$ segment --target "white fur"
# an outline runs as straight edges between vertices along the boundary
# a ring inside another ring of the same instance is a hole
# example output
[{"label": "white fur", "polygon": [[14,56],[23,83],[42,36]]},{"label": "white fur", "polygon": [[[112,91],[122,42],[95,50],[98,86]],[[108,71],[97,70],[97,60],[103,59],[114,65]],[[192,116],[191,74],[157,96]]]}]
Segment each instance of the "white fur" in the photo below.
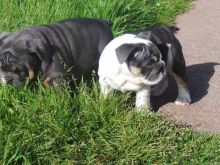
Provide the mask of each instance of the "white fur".
[{"label": "white fur", "polygon": [[175,104],[180,105],[189,105],[191,102],[191,98],[189,92],[189,91],[184,88],[180,86],[178,86],[178,95],[175,101]]},{"label": "white fur", "polygon": [[98,72],[99,76],[113,75],[117,75],[119,72],[123,72],[125,74],[131,75],[126,65],[126,64],[122,63],[124,64],[120,65],[116,55],[115,49],[119,47],[124,44],[135,43],[143,43],[147,45],[151,44],[153,43],[149,41],[144,39],[138,38],[137,39],[136,35],[130,34],[124,34],[124,35],[117,37],[110,42],[104,49],[101,55],[99,62],[99,68]]},{"label": "white fur", "polygon": [[[167,66],[172,66],[173,62],[173,57],[171,48],[171,44],[167,44],[168,49],[169,49],[168,53]],[[170,68],[167,69],[170,70]]]},{"label": "white fur", "polygon": [[148,86],[149,87],[145,87],[141,89],[136,92],[136,99],[135,106],[138,108],[149,108],[151,107],[150,102],[150,87]]},{"label": "white fur", "polygon": [[148,40],[136,37],[136,35],[130,34],[124,34],[124,35],[117,37],[110,42],[104,49],[101,55],[99,62],[99,68],[98,72],[99,78],[99,82],[101,86],[101,91],[104,96],[105,96],[113,89],[119,90],[122,91],[136,91],[137,95],[136,100],[136,107],[149,107],[150,105],[150,87],[148,86],[156,84],[162,80],[164,76],[163,72],[160,74],[158,79],[157,80],[152,82],[152,81],[147,80],[144,76],[139,76],[135,75],[130,72],[126,63],[124,63],[120,64],[117,58],[116,51],[115,53],[116,48],[117,48],[124,44],[135,43],[142,43],[147,45],[152,44],[152,42]]},{"label": "white fur", "polygon": [[2,84],[6,84],[7,82],[5,78],[5,76],[2,72],[0,76],[0,81]]}]

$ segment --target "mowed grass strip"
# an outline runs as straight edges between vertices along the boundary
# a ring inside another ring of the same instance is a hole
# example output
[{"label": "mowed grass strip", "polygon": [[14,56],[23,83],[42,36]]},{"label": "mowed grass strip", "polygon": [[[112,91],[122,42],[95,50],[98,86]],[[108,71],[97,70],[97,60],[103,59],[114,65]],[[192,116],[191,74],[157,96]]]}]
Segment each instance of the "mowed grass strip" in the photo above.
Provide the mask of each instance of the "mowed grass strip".
[{"label": "mowed grass strip", "polygon": [[[94,81],[90,87],[83,83],[75,90],[75,93],[71,93],[67,86],[62,89],[46,88],[39,82],[36,87],[26,86],[22,88],[16,88],[9,86],[1,86],[0,95],[0,164],[117,164],[188,164],[192,163],[197,164],[211,164],[220,162],[220,137],[196,133],[189,129],[172,123],[152,113],[136,113],[133,107],[134,98],[129,94],[113,93],[105,100],[100,97],[98,82]],[[81,17],[87,17],[109,19],[113,21],[113,30],[115,35],[144,28],[148,26],[172,23],[176,15],[181,13],[189,7],[190,0],[114,0],[110,1],[106,0],[77,0],[73,1],[67,0],[32,0],[28,1],[20,0],[0,0],[1,9],[0,16],[1,20],[0,31],[7,31],[16,30],[22,27],[53,22],[64,18]]]}]

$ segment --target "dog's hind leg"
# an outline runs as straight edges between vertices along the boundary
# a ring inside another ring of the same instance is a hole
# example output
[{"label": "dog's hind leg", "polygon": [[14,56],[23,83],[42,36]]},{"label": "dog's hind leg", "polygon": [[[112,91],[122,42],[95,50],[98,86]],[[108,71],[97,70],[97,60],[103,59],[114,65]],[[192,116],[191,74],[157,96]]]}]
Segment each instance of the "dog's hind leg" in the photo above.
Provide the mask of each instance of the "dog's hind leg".
[{"label": "dog's hind leg", "polygon": [[169,64],[167,68],[168,71],[170,75],[173,75],[176,81],[178,89],[178,95],[175,101],[176,104],[179,105],[189,105],[191,102],[190,92],[187,83],[186,68],[185,59],[184,59],[181,46],[180,45],[175,47],[178,47],[176,48],[171,46],[170,49],[167,63]]},{"label": "dog's hind leg", "polygon": [[170,74],[173,75],[175,80],[177,84],[178,90],[178,95],[175,101],[176,104],[179,105],[189,105],[191,102],[191,100],[189,88],[187,84],[186,69],[186,68],[185,64],[181,63],[177,61],[176,61],[174,65],[172,66],[172,70],[170,70]]},{"label": "dog's hind leg", "polygon": [[173,74],[173,75],[176,81],[178,89],[178,95],[175,101],[175,104],[180,105],[189,105],[191,103],[191,99],[189,90],[186,80],[179,75],[178,75],[174,73]]}]

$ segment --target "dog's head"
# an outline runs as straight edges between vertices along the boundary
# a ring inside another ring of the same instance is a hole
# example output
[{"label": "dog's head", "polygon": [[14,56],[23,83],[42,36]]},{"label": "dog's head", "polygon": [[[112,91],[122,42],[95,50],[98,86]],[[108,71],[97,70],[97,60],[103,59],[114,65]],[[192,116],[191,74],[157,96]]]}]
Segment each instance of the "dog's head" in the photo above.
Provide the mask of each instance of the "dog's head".
[{"label": "dog's head", "polygon": [[166,62],[162,61],[162,56],[158,46],[150,42],[148,43],[150,44],[140,43],[132,43],[127,44],[127,43],[123,44],[119,47],[116,49],[116,53],[119,63],[121,64],[125,62],[127,65],[129,70],[132,74],[136,76],[140,76],[144,77],[146,81],[145,80],[146,85],[152,85],[156,84],[162,80],[166,73],[165,67],[165,63]]},{"label": "dog's head", "polygon": [[8,36],[3,36],[5,37],[0,38],[0,84],[10,84],[14,86],[20,86],[24,84],[27,80],[29,80],[33,79],[41,67],[41,57],[40,52],[42,49],[42,45],[39,41],[39,40],[31,38],[23,37],[19,39],[13,37],[13,34],[9,34]]},{"label": "dog's head", "polygon": [[34,52],[28,52],[26,51],[18,53],[19,52],[14,53],[11,51],[7,51],[0,54],[0,83],[5,84],[10,84],[18,87],[19,86],[23,85],[27,80],[30,80],[34,78],[37,71],[39,70],[40,62],[39,58],[36,56]]}]

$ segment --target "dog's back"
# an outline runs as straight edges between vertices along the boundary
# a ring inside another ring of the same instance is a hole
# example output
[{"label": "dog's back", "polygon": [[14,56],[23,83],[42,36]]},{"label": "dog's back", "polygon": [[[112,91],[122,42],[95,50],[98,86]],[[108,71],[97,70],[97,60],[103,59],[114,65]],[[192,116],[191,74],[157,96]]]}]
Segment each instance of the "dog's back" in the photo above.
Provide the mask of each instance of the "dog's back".
[{"label": "dog's back", "polygon": [[[99,20],[86,18],[82,18],[80,19],[73,19],[63,20],[53,24],[47,25],[43,25],[32,28],[27,30],[30,30],[41,38],[48,42],[55,47],[59,49],[61,55],[62,55],[63,59],[67,65],[75,65],[80,64],[86,65],[87,62],[98,61],[99,57],[105,46],[113,37],[111,30],[111,23],[107,21],[103,20]],[[92,54],[89,57],[88,54]],[[82,65],[78,67],[83,67]]]},{"label": "dog's back", "polygon": [[176,41],[178,42],[174,34],[178,31],[179,31],[179,28],[175,26],[162,26],[158,27],[151,27],[135,32],[134,35],[135,33],[138,37],[150,40],[154,43],[156,44],[165,43],[175,43]]}]

